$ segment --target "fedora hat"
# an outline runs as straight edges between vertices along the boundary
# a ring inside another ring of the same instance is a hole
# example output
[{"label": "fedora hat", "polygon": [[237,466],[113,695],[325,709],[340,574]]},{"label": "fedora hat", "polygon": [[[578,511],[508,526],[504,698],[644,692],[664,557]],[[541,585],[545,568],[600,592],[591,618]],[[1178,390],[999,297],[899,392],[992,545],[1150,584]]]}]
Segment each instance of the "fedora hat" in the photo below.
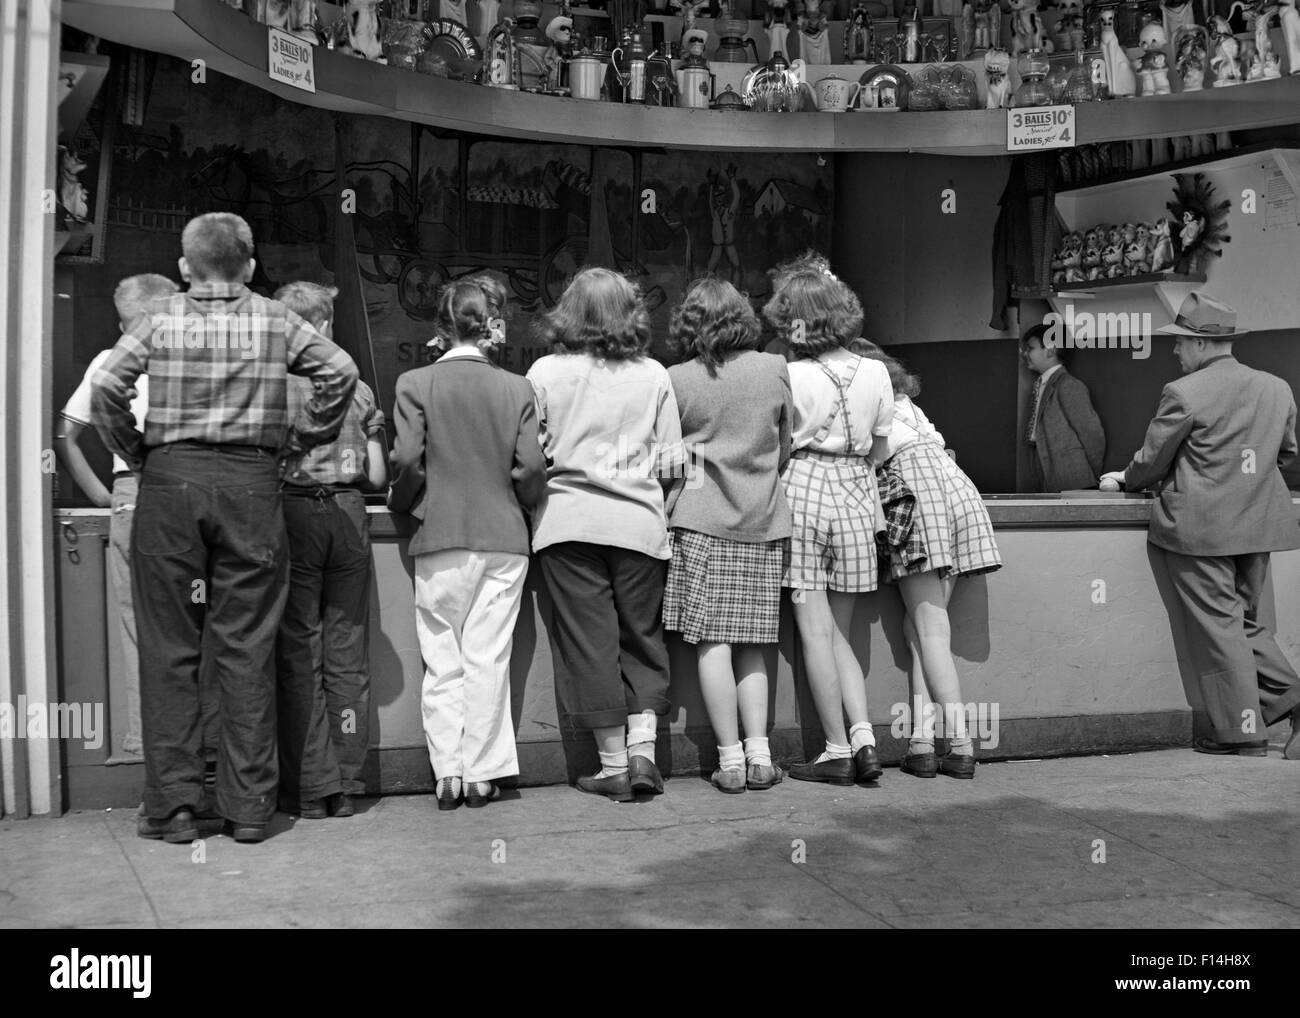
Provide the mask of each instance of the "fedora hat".
[{"label": "fedora hat", "polygon": [[1232,307],[1208,294],[1201,292],[1192,292],[1184,300],[1172,324],[1158,328],[1159,333],[1215,340],[1237,337],[1246,334],[1249,330],[1236,329],[1237,313]]}]

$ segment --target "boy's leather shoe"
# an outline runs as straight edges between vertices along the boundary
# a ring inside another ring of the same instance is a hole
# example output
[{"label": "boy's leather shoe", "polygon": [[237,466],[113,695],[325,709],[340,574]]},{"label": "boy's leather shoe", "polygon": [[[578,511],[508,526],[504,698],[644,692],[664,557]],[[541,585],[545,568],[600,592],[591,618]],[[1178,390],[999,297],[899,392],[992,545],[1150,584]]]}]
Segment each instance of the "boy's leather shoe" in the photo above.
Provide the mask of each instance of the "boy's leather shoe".
[{"label": "boy's leather shoe", "polygon": [[[499,794],[499,789],[495,782],[466,782],[464,795],[466,807],[479,808],[486,806],[491,801],[497,798]],[[480,784],[488,786],[486,793],[480,789]]]},{"label": "boy's leather shoe", "polygon": [[323,819],[329,817],[329,813],[325,798],[301,799],[297,813],[304,819]]},{"label": "boy's leather shoe", "polygon": [[453,792],[452,778],[444,778],[438,783],[437,804],[438,809],[442,811],[448,811],[456,809],[463,802],[463,789],[459,792]]},{"label": "boy's leather shoe", "polygon": [[266,824],[242,823],[231,821],[231,830],[233,838],[236,842],[251,843],[257,843],[263,841],[266,836]]},{"label": "boy's leather shoe", "polygon": [[628,778],[632,792],[642,792],[654,794],[662,794],[664,790],[663,778],[655,763],[647,758],[639,756],[630,756],[628,763]]},{"label": "boy's leather shoe", "polygon": [[854,785],[855,766],[852,758],[842,758],[818,762],[793,764],[789,770],[789,776],[794,779],[804,781],[821,782],[839,785]]},{"label": "boy's leather shoe", "polygon": [[1283,758],[1290,760],[1300,760],[1300,705],[1292,710],[1291,719],[1291,735],[1283,750]]},{"label": "boy's leather shoe", "polygon": [[960,779],[973,779],[976,765],[974,755],[956,755],[950,752],[938,760],[938,770],[947,776]]},{"label": "boy's leather shoe", "polygon": [[148,817],[142,812],[138,815],[137,832],[139,837],[154,840],[163,840],[168,843],[188,843],[198,839],[198,830],[194,814],[189,807],[180,807],[172,813],[170,817],[160,820]]},{"label": "boy's leather shoe", "polygon": [[331,815],[337,818],[343,818],[355,816],[355,806],[350,795],[344,791],[328,797]]},{"label": "boy's leather shoe", "polygon": [[744,770],[736,769],[720,769],[714,771],[711,777],[711,782],[719,791],[730,794],[743,793],[746,789],[746,774]]},{"label": "boy's leather shoe", "polygon": [[603,795],[615,802],[628,802],[633,800],[629,776],[625,773],[608,777],[582,776],[577,779],[576,786],[581,791],[593,794]]},{"label": "boy's leather shoe", "polygon": [[933,778],[937,776],[938,770],[938,761],[935,753],[906,754],[901,764],[901,771],[920,778]]},{"label": "boy's leather shoe", "polygon": [[1218,742],[1207,737],[1199,737],[1194,740],[1193,748],[1195,752],[1211,755],[1235,755],[1253,757],[1266,757],[1268,752],[1268,740],[1257,740],[1227,743]]},{"label": "boy's leather shoe", "polygon": [[854,753],[853,759],[856,782],[867,782],[879,780],[883,773],[883,769],[880,763],[875,746],[869,745],[863,747]]}]

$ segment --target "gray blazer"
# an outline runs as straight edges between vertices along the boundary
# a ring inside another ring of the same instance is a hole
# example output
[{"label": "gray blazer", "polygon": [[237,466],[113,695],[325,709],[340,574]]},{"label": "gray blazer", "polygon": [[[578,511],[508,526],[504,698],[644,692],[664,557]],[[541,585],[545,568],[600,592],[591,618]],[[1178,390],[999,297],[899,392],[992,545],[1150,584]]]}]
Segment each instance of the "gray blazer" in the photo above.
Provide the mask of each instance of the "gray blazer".
[{"label": "gray blazer", "polygon": [[408,549],[413,555],[455,548],[529,554],[529,527],[523,511],[535,507],[545,490],[546,466],[540,443],[534,391],[527,379],[510,374],[481,357],[445,359],[404,373],[397,379],[394,411],[396,434],[393,458],[395,474],[388,500],[389,508],[415,518]]},{"label": "gray blazer", "polygon": [[1225,556],[1300,548],[1300,532],[1290,493],[1279,469],[1296,457],[1296,404],[1289,385],[1274,375],[1248,368],[1228,354],[1206,361],[1199,369],[1164,386],[1156,417],[1149,424],[1144,444],[1124,472],[1129,489],[1153,488],[1158,491],[1149,528],[1150,543],[1184,555]]},{"label": "gray blazer", "polygon": [[1037,460],[1044,492],[1096,488],[1103,467],[1105,435],[1101,421],[1092,404],[1087,385],[1061,367],[1046,380],[1039,404],[1039,419],[1032,452]]}]

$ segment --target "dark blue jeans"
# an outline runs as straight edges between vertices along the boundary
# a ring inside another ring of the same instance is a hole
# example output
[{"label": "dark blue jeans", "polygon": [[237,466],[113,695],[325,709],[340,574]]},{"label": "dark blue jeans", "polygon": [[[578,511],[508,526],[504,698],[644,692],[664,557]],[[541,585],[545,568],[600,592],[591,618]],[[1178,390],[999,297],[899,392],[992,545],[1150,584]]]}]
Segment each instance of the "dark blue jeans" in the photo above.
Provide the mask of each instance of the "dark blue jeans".
[{"label": "dark blue jeans", "polygon": [[369,684],[367,649],[371,568],[369,526],[363,496],[355,491],[285,489],[284,512],[290,551],[290,589],[277,640],[277,655],[281,799],[286,809],[296,809],[300,800],[324,797],[341,791],[356,795],[365,792],[361,774],[368,746]]},{"label": "dark blue jeans", "polygon": [[144,803],[145,815],[161,819],[179,807],[199,804],[203,780],[200,674],[206,667],[221,699],[215,807],[225,818],[242,823],[266,823],[275,811],[278,774],[275,733],[275,684],[273,666],[275,636],[287,594],[289,565],[277,465],[271,453],[261,448],[175,444],[151,449],[143,470],[133,528],[132,578],[140,656],[145,775]]}]

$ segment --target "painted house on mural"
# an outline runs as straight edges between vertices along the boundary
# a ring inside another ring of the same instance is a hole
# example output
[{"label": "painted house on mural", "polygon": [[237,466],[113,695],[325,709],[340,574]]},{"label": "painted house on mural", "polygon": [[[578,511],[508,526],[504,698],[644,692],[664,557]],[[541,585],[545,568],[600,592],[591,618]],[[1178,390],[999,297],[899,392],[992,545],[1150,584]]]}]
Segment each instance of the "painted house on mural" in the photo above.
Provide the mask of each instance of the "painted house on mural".
[{"label": "painted house on mural", "polygon": [[762,188],[753,206],[754,217],[769,216],[776,216],[789,209],[798,210],[809,225],[816,226],[827,213],[824,205],[812,189],[792,181],[772,178]]}]

